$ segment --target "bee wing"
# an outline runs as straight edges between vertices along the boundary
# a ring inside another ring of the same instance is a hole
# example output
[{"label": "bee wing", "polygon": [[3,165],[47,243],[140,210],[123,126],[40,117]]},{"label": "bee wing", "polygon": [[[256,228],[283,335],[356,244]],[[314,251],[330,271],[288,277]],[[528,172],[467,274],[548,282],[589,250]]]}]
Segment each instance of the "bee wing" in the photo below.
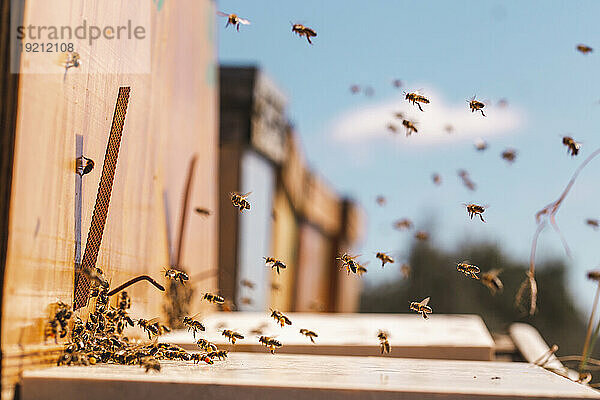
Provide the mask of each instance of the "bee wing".
[{"label": "bee wing", "polygon": [[224,17],[229,17],[230,14],[225,13],[220,11],[217,11],[217,15]]},{"label": "bee wing", "polygon": [[151,325],[157,322],[159,322],[160,318],[159,317],[155,317],[157,318],[154,318],[148,321],[148,325]]},{"label": "bee wing", "polygon": [[244,194],[240,194],[241,197],[244,198],[248,197],[251,193],[252,195],[252,191],[248,192]]},{"label": "bee wing", "polygon": [[240,18],[239,19],[239,23],[246,25],[250,25],[251,23],[248,19]]},{"label": "bee wing", "polygon": [[427,306],[429,301],[430,301],[430,297],[428,297],[426,298],[419,303],[419,304],[423,306]]}]

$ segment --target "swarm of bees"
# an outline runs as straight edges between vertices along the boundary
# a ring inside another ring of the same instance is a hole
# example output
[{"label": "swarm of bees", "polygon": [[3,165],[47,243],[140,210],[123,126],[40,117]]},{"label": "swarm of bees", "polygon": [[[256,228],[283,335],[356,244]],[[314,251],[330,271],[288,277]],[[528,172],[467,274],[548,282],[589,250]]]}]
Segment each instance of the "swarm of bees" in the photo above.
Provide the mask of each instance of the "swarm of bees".
[{"label": "swarm of bees", "polygon": [[487,207],[488,206],[483,206],[471,203],[470,204],[464,203],[463,203],[466,208],[468,214],[471,219],[475,216],[479,216],[482,222],[486,222],[485,221],[482,216],[482,215]]},{"label": "swarm of bees", "polygon": [[476,96],[474,96],[469,100],[466,101],[469,103],[469,107],[472,113],[473,112],[480,111],[482,115],[482,116],[486,117],[483,111],[484,106],[486,105],[484,103],[477,100],[476,101]]},{"label": "swarm of bees", "polygon": [[228,18],[227,19],[226,28],[230,25],[234,25],[239,33],[240,28],[240,24],[246,25],[250,25],[250,21],[246,19],[242,18],[241,18],[235,14],[229,14],[219,11],[216,13],[220,16]]},{"label": "swarm of bees", "polygon": [[230,198],[233,205],[242,213],[245,209],[250,210],[250,204],[247,200],[246,198],[252,193],[250,192],[244,194],[240,194],[235,192],[231,192],[233,193],[230,193]]},{"label": "swarm of bees", "polygon": [[420,103],[426,104],[430,104],[430,100],[425,97],[418,92],[412,92],[406,93],[405,91],[405,100],[409,101],[412,105],[417,105],[420,111],[424,111],[421,106]]},{"label": "swarm of bees", "polygon": [[430,297],[426,298],[420,302],[411,302],[409,307],[410,309],[411,310],[421,314],[422,315],[424,319],[428,319],[428,314],[432,314],[432,308],[428,306],[429,300],[430,302]]},{"label": "swarm of bees", "polygon": [[272,311],[271,316],[282,328],[286,325],[292,325],[292,323],[290,319],[278,310],[270,310]]},{"label": "swarm of bees", "polygon": [[376,255],[376,259],[377,257],[380,261],[381,259],[382,267],[383,268],[384,267],[386,263],[394,263],[394,259],[390,256],[383,252],[377,252]]},{"label": "swarm of bees", "polygon": [[315,343],[314,338],[318,337],[318,335],[316,332],[306,329],[302,328],[304,329],[300,329],[299,333],[310,339],[310,340],[313,344]]},{"label": "swarm of bees", "polygon": [[267,266],[268,266],[272,269],[275,269],[278,275],[280,274],[280,270],[285,269],[288,267],[280,260],[276,259],[272,257],[263,257]]},{"label": "swarm of bees", "polygon": [[581,148],[581,144],[575,141],[572,137],[566,136],[565,135],[562,139],[562,143],[567,147],[567,153],[571,153],[571,156],[576,156]]},{"label": "swarm of bees", "polygon": [[309,44],[312,44],[311,37],[316,37],[317,35],[316,31],[308,27],[297,23],[292,25],[292,32],[297,34],[302,37],[303,36],[305,36]]},{"label": "swarm of bees", "polygon": [[389,334],[387,332],[383,331],[380,330],[377,336],[380,342],[380,346],[381,354],[389,354],[391,349],[388,338]]},{"label": "swarm of bees", "polygon": [[480,268],[474,265],[469,264],[467,261],[462,261],[464,262],[457,263],[457,271],[461,272],[462,273],[466,276],[476,280],[480,279],[478,275],[476,275],[480,272]]}]

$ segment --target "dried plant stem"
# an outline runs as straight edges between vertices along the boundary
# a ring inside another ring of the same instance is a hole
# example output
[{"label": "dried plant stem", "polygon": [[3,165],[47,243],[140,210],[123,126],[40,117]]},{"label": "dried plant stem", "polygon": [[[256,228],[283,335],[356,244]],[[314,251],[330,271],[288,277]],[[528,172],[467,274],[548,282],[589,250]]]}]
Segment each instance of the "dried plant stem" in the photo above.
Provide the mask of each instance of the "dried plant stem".
[{"label": "dried plant stem", "polygon": [[126,282],[114,289],[109,292],[108,291],[108,296],[111,296],[138,282],[142,280],[145,280],[149,282],[161,291],[165,291],[165,288],[148,275],[143,275],[136,277]]},{"label": "dried plant stem", "polygon": [[590,342],[592,335],[592,329],[594,321],[595,314],[597,307],[600,295],[600,281],[599,283],[596,292],[588,324],[584,345],[582,353],[582,357],[579,368],[580,373],[584,369],[589,355],[588,352],[591,352],[590,346]]}]

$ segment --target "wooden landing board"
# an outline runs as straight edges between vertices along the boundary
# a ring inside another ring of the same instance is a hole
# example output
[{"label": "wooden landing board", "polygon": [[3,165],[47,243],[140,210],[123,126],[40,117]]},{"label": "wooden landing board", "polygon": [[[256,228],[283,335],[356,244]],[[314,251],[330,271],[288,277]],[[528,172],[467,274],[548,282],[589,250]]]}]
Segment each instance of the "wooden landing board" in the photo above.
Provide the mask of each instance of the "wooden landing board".
[{"label": "wooden landing board", "polygon": [[[361,356],[380,355],[379,341],[377,335],[380,329],[388,332],[391,346],[391,357],[488,361],[492,359],[494,342],[481,318],[476,315],[432,315],[427,321],[415,314],[341,314],[285,313],[292,320],[292,325],[281,328],[269,317],[270,313],[239,312],[235,313],[214,313],[199,319],[206,327],[206,331],[199,336],[215,343],[220,347],[231,351],[232,347],[221,334],[222,329],[233,329],[245,335],[245,339],[236,342],[234,351],[266,352],[265,348],[258,342],[258,336],[250,331],[264,324],[264,335],[276,337],[284,344],[279,353]],[[177,344],[189,350],[197,350],[192,334],[185,331],[179,331],[163,337],[159,340]],[[319,336],[314,344],[298,332],[302,328],[315,331]]]},{"label": "wooden landing board", "polygon": [[266,354],[231,353],[227,360],[210,365],[171,361],[163,362],[161,373],[146,373],[138,366],[99,365],[91,367],[58,367],[24,372],[21,399],[54,400],[59,397],[63,400],[77,399],[100,400],[115,398],[124,399],[178,399],[205,398],[213,400],[230,399],[292,399],[296,400],[399,399],[531,399],[551,398],[570,399],[600,398],[599,394],[591,388],[572,382],[531,364],[440,360],[422,360],[376,357],[348,357]]}]

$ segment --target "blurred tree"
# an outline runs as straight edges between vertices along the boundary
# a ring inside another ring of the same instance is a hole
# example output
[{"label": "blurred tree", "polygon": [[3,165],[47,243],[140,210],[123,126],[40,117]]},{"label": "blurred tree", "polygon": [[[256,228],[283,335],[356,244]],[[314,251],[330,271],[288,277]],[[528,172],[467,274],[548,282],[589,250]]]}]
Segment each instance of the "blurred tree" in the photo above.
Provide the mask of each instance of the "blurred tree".
[{"label": "blurred tree", "polygon": [[[409,278],[405,280],[398,274],[398,280],[375,286],[371,285],[366,286],[361,298],[361,312],[378,312],[389,313],[408,312],[408,302],[419,301],[431,295],[430,305],[435,313],[446,314],[452,313],[469,314],[479,314],[483,319],[491,332],[505,333],[512,322],[525,322],[535,326],[550,346],[555,343],[560,346],[559,355],[569,355],[580,354],[585,336],[585,319],[578,313],[566,288],[565,264],[561,261],[549,261],[537,264],[536,275],[538,286],[538,312],[532,317],[528,317],[525,311],[518,310],[515,306],[515,295],[525,275],[528,265],[513,262],[494,244],[483,243],[462,245],[456,253],[448,252],[436,248],[429,242],[415,242],[410,252],[409,263],[412,270]],[[493,295],[481,282],[467,277],[456,270],[456,264],[466,259],[481,268],[482,273],[492,269],[503,269],[500,277],[504,285],[504,291]]]}]

